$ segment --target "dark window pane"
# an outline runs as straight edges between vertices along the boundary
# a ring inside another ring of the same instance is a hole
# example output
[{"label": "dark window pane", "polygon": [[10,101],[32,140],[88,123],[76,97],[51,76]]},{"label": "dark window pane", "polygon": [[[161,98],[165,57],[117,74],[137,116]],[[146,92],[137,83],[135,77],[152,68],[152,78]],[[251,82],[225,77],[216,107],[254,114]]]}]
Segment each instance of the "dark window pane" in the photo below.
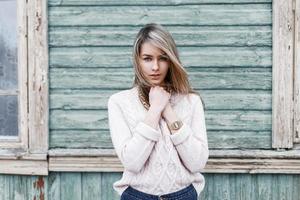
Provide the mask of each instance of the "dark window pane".
[{"label": "dark window pane", "polygon": [[18,100],[17,95],[8,95],[6,96],[0,96],[0,136],[17,136],[18,134]]},{"label": "dark window pane", "polygon": [[10,89],[9,90],[17,89],[17,73],[18,75],[17,68],[17,19],[16,4],[16,0],[0,0],[0,90]]}]

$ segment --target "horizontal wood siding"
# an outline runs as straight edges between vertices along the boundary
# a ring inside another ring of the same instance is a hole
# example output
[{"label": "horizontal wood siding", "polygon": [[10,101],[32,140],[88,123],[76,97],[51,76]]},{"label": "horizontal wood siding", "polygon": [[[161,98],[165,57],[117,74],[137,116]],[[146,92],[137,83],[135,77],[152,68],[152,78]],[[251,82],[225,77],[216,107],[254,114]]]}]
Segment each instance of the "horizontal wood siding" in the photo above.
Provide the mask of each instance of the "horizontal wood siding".
[{"label": "horizontal wood siding", "polygon": [[[116,200],[120,199],[119,195],[112,189],[112,184],[121,178],[121,173],[78,173],[52,172],[47,176],[22,176],[0,175],[0,200],[83,200]],[[269,200],[281,199],[290,200],[300,200],[300,195],[299,187],[300,183],[300,175],[283,175],[261,174],[257,175],[241,174],[211,174],[204,174],[206,181],[205,187],[199,199],[204,200]]]},{"label": "horizontal wood siding", "polygon": [[132,1],[63,0],[49,0],[49,11],[50,115],[50,148],[113,148],[109,135],[107,113],[107,99],[113,93],[131,87],[134,75],[131,59],[132,45],[136,34],[143,24],[151,22],[161,23],[171,32],[177,44],[182,61],[187,69],[192,86],[202,95],[206,106],[206,119],[209,145],[210,149],[271,149],[271,139],[272,51],[272,0],[244,0],[156,1]]}]

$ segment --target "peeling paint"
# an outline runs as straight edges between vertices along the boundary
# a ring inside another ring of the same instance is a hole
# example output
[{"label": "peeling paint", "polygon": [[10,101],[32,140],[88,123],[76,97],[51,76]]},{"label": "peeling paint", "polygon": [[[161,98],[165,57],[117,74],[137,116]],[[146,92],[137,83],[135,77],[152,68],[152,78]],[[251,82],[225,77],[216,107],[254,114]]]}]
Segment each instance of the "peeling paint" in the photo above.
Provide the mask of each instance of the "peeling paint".
[{"label": "peeling paint", "polygon": [[44,188],[45,184],[44,183],[44,178],[42,176],[38,176],[38,179],[37,180],[33,182],[33,186],[35,190],[36,189],[37,194],[34,195],[33,200],[43,200],[45,199]]}]

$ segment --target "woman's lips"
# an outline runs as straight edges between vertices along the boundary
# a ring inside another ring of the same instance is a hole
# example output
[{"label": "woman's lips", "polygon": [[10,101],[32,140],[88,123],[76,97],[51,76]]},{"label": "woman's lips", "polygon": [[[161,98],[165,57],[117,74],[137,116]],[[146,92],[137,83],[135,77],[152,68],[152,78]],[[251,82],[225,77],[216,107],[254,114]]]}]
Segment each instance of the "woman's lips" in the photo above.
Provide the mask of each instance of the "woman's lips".
[{"label": "woman's lips", "polygon": [[156,75],[150,75],[152,79],[159,79],[160,75],[160,74]]}]

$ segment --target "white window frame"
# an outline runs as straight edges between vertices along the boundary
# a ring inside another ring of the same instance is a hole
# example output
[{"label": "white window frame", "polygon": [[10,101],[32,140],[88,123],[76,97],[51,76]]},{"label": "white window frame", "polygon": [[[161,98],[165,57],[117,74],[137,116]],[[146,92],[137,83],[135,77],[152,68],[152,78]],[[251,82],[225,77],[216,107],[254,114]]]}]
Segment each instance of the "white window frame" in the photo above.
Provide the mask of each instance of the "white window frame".
[{"label": "white window frame", "polygon": [[273,2],[273,83],[272,94],[273,92],[272,101],[272,147],[278,149],[289,149],[293,148],[295,142],[299,142],[299,138],[297,132],[299,133],[299,116],[300,112],[299,99],[299,38],[300,31],[299,26],[299,1],[293,0],[277,0]]},{"label": "white window frame", "polygon": [[49,113],[48,109],[48,42],[47,33],[48,29],[47,14],[47,0],[17,0],[17,7],[18,59],[18,88],[19,96],[18,101],[19,133],[17,139],[10,139],[0,138],[0,173],[15,174],[24,174],[47,175],[48,171],[47,152],[48,154],[48,117]]},{"label": "white window frame", "polygon": [[294,140],[295,142],[300,143],[300,1],[298,0],[294,2],[295,10],[295,51],[294,68],[295,66],[294,75],[294,131],[295,135]]}]

